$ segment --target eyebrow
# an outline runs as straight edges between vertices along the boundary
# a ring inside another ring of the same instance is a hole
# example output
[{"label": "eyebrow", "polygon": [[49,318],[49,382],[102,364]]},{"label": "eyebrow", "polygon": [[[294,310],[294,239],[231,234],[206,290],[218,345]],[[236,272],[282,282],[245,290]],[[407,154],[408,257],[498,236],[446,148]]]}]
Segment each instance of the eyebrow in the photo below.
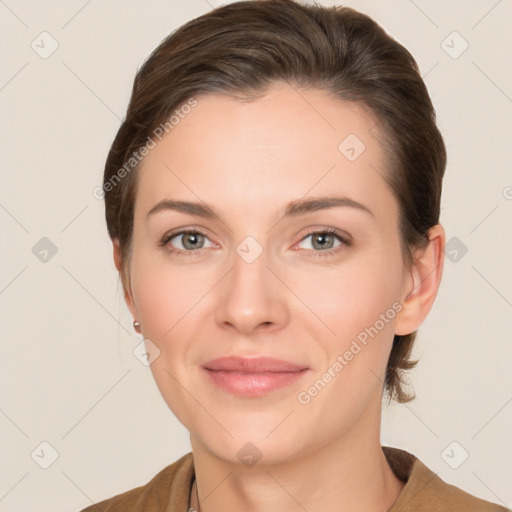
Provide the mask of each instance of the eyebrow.
[{"label": "eyebrow", "polygon": [[[338,207],[350,207],[361,211],[375,217],[374,213],[366,206],[350,198],[341,196],[323,196],[305,199],[301,199],[289,202],[284,211],[284,217],[295,217],[316,211]],[[160,201],[148,212],[147,217],[162,211],[170,210],[209,219],[217,218],[218,216],[212,208],[203,203],[165,199]]]}]

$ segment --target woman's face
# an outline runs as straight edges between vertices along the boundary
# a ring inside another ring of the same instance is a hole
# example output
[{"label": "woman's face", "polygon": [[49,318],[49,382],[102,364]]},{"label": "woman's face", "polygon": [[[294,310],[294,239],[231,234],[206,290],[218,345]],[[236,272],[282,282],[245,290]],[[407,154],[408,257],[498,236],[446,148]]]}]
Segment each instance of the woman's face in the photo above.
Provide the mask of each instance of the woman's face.
[{"label": "woman's face", "polygon": [[[320,90],[302,91],[279,82],[262,98],[246,103],[221,95],[198,96],[196,105],[145,157],[140,172],[135,208],[128,304],[135,318],[139,320],[152,357],[151,369],[165,402],[190,432],[193,441],[222,459],[238,463],[247,451],[267,462],[293,459],[334,442],[337,438],[354,439],[368,429],[378,435],[383,382],[394,335],[400,323],[401,304],[410,285],[410,275],[401,258],[397,203],[384,179],[386,158],[375,136],[376,122],[358,106],[335,100]],[[264,366],[243,374],[239,366],[217,366],[210,361],[229,356],[252,359],[262,357],[282,359],[295,367]]]}]

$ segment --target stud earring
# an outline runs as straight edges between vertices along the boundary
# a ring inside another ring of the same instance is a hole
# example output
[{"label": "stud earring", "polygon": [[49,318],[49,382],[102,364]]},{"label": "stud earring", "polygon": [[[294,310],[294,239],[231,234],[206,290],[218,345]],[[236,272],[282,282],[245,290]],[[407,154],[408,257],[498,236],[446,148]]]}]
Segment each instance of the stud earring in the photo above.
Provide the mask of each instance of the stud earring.
[{"label": "stud earring", "polygon": [[133,327],[136,333],[141,333],[141,325],[139,321],[135,320],[133,322]]}]

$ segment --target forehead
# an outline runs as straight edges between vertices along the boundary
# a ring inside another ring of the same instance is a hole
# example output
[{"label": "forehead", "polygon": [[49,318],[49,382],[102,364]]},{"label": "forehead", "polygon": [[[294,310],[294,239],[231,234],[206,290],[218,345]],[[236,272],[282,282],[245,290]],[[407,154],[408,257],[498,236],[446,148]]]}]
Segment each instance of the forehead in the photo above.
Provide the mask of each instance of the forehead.
[{"label": "forehead", "polygon": [[136,204],[136,209],[148,211],[156,202],[167,197],[198,201],[202,200],[222,208],[237,208],[259,212],[265,204],[266,211],[277,210],[286,202],[309,195],[342,194],[378,209],[396,208],[391,192],[382,177],[385,173],[386,158],[377,137],[375,118],[359,105],[341,101],[320,90],[302,90],[285,83],[277,83],[264,95],[252,101],[242,101],[222,94],[209,94],[196,97],[197,105],[175,118],[173,127],[144,158],[140,171]]}]

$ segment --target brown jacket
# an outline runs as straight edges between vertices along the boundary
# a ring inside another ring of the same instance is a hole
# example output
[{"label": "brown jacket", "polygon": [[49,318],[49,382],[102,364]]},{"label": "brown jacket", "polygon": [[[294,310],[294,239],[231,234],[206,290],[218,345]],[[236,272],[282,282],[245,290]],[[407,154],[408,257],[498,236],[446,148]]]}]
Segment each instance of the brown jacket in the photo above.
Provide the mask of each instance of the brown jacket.
[{"label": "brown jacket", "polygon": [[[406,483],[400,495],[388,512],[511,512],[505,507],[479,499],[445,482],[413,455],[403,450],[384,446],[383,450],[390,466],[398,478]],[[189,499],[194,476],[193,456],[190,452],[161,471],[147,484],[88,507],[80,512],[187,512],[189,508]]]}]

